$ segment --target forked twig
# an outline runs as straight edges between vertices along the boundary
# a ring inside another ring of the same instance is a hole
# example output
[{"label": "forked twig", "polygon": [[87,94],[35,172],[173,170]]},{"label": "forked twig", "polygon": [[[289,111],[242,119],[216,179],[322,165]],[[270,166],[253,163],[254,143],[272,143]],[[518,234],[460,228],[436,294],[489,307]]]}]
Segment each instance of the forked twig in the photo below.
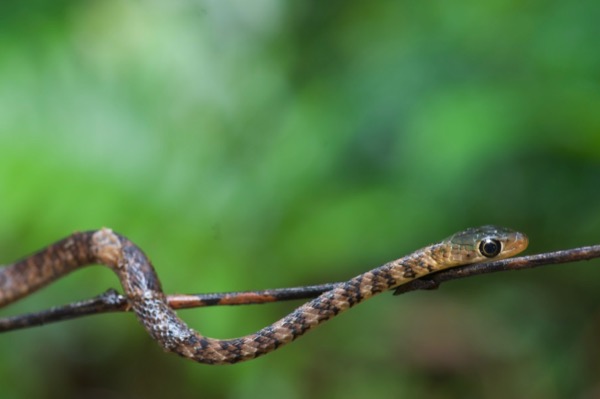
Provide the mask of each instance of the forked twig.
[{"label": "forked twig", "polygon": [[[553,252],[513,258],[452,268],[428,275],[400,286],[395,290],[394,295],[398,295],[417,290],[438,288],[443,282],[484,274],[504,271],[529,269],[545,265],[566,263],[592,259],[600,257],[600,245],[594,245]],[[185,295],[168,295],[168,301],[170,306],[175,309],[181,309],[207,306],[261,304],[282,301],[313,298],[335,287],[338,283],[255,291],[249,291]],[[127,298],[111,288],[104,293],[90,299],[48,309],[43,311],[3,318],[0,319],[0,332],[4,332],[101,313],[128,311],[129,307]]]}]

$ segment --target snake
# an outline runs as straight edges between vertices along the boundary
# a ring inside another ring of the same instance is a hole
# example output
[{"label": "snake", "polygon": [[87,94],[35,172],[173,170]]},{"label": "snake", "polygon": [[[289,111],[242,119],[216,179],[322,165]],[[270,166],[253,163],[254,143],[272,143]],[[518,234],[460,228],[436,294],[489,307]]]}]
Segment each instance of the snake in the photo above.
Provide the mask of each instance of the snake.
[{"label": "snake", "polygon": [[204,336],[187,325],[168,304],[157,274],[151,262],[141,249],[125,237],[107,228],[83,232],[77,232],[25,258],[0,268],[0,308],[26,296],[70,272],[87,265],[100,264],[107,266],[117,274],[131,309],[151,337],[165,350],[200,363],[215,365],[236,363],[253,359],[271,352],[296,339],[350,308],[380,293],[394,289],[414,279],[448,268],[491,260],[507,258],[523,251],[528,246],[528,239],[525,234],[506,228],[488,225],[461,231],[445,239],[335,285],[332,289],[303,304],[284,317],[252,334],[232,339],[217,339]]}]

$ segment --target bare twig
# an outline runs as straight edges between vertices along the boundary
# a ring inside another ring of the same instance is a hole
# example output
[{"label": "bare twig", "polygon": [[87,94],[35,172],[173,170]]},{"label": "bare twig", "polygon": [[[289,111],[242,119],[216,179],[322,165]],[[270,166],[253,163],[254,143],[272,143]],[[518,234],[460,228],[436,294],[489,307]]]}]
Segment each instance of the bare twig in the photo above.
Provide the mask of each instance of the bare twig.
[{"label": "bare twig", "polygon": [[[483,274],[503,271],[528,269],[551,264],[556,264],[587,260],[600,257],[600,245],[596,245],[553,252],[457,267],[441,271],[410,282],[399,287],[395,290],[394,295],[398,295],[412,291],[438,288],[443,282]],[[260,304],[279,301],[313,298],[335,287],[338,283],[257,291],[250,291],[186,295],[168,295],[168,302],[172,308],[179,309],[206,306]],[[111,312],[128,311],[129,307],[126,297],[111,289],[91,299],[51,308],[43,311],[0,319],[0,333],[95,314]]]},{"label": "bare twig", "polygon": [[[175,309],[182,309],[222,305],[237,305],[260,304],[282,301],[313,298],[335,287],[338,283],[254,291],[245,291],[222,293],[190,294],[181,294],[169,295],[167,299],[170,306]],[[20,329],[97,314],[113,312],[121,312],[130,310],[127,298],[112,288],[93,298],[47,309],[42,311],[13,316],[0,319],[0,333]]]}]

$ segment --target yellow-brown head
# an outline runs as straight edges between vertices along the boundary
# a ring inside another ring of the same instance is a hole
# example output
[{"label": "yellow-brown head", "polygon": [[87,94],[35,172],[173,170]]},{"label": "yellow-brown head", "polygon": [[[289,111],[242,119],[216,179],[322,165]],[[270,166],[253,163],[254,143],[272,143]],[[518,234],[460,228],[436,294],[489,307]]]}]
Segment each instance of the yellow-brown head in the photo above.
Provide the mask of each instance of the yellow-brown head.
[{"label": "yellow-brown head", "polygon": [[448,245],[450,248],[450,256],[446,259],[454,265],[458,265],[474,263],[490,260],[495,260],[507,258],[515,255],[525,250],[528,244],[528,239],[525,234],[506,228],[490,225],[474,228],[470,228],[452,235],[442,242],[442,245]]}]

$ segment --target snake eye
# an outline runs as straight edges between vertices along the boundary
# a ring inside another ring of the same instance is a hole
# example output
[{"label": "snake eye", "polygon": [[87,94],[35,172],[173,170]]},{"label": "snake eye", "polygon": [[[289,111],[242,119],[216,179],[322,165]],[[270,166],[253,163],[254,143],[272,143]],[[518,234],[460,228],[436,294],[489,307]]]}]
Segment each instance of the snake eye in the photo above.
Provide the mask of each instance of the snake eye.
[{"label": "snake eye", "polygon": [[482,255],[488,258],[492,258],[496,256],[500,253],[501,249],[501,243],[497,239],[486,238],[480,242],[479,246],[479,250]]}]

